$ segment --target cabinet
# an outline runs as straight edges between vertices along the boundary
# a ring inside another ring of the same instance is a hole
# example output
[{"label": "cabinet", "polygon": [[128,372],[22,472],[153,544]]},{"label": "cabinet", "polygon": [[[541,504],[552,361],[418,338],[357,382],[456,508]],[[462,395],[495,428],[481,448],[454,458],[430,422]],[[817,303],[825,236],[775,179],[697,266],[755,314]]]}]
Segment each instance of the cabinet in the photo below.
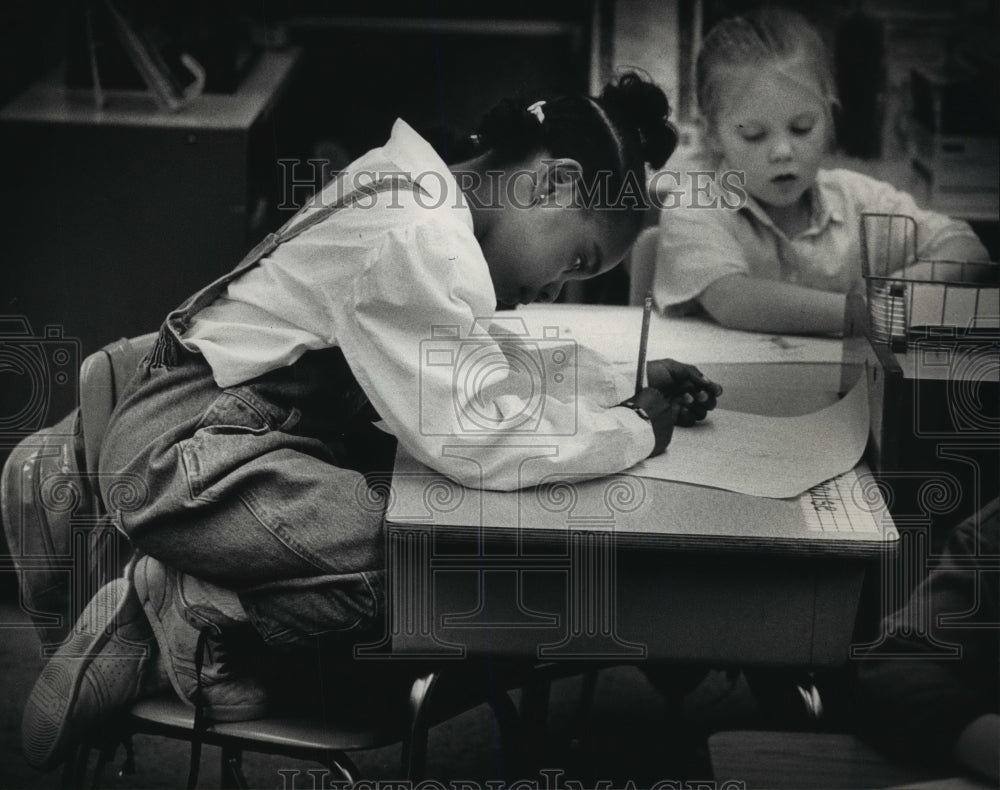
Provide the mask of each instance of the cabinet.
[{"label": "cabinet", "polygon": [[80,358],[116,338],[155,330],[167,312],[200,286],[231,268],[245,251],[267,231],[278,184],[272,129],[276,108],[298,60],[297,50],[264,52],[234,94],[205,94],[176,113],[161,111],[146,92],[112,91],[103,108],[97,108],[89,91],[67,89],[59,79],[38,83],[0,110],[0,141],[5,173],[0,188],[5,257],[0,316],[25,318],[34,336],[44,336],[46,326],[79,343]]}]

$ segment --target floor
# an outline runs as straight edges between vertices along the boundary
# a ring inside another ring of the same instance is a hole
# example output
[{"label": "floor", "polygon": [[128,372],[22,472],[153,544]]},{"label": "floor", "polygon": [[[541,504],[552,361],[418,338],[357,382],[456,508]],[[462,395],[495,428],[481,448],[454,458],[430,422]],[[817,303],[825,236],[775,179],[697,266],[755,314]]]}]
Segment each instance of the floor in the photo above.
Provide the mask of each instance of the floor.
[{"label": "floor", "polygon": [[[636,667],[613,667],[599,673],[588,730],[579,728],[580,677],[561,678],[553,687],[547,731],[542,747],[544,771],[534,776],[533,787],[546,788],[578,777],[592,788],[601,780],[611,781],[611,787],[650,787],[664,780],[682,781],[712,777],[704,742],[709,733],[720,729],[753,728],[760,724],[759,713],[744,681],[714,670],[685,700],[680,733],[669,735],[663,699]],[[5,628],[0,650],[0,698],[6,701],[0,714],[0,788],[36,790],[59,787],[59,770],[44,775],[27,765],[19,750],[20,713],[42,662],[36,635],[14,602],[0,600],[0,623]],[[428,775],[455,788],[459,782],[473,783],[466,790],[475,790],[502,776],[490,710],[484,705],[432,729],[428,758]],[[149,736],[136,738],[136,774],[117,778],[117,769],[106,772],[106,788],[168,788],[184,786],[189,755],[187,745]],[[321,786],[316,764],[278,757],[247,754],[243,765],[252,788],[316,788]],[[393,746],[352,755],[363,777],[375,780],[394,779],[400,747]],[[219,787],[218,751],[206,746],[199,787]]]}]

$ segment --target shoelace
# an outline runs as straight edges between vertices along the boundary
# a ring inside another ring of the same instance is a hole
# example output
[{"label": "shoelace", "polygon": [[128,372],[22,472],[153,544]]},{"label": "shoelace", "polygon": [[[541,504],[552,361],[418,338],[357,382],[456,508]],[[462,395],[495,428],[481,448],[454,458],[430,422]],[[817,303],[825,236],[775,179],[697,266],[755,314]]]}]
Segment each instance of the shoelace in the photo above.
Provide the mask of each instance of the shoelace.
[{"label": "shoelace", "polygon": [[[201,632],[201,637],[204,637],[204,646],[208,650],[212,663],[217,666],[220,674],[227,674],[231,668],[231,664],[233,657],[229,650],[229,643],[223,639],[220,633],[206,629]],[[200,670],[198,680],[200,684],[201,679]]]},{"label": "shoelace", "polygon": [[211,641],[213,649],[213,656],[225,668],[228,657],[222,642],[210,628],[200,630],[195,652],[196,686],[194,703],[195,710],[187,786],[187,790],[194,790],[198,779],[203,739],[210,721],[206,715],[203,679],[203,670],[205,653]]}]

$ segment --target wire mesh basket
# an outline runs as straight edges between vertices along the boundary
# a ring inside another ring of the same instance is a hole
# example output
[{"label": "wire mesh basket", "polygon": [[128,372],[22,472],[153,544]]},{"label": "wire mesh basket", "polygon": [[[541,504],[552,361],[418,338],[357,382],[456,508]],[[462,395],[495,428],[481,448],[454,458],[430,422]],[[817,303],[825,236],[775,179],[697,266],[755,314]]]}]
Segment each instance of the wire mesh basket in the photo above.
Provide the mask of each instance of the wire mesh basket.
[{"label": "wire mesh basket", "polygon": [[919,259],[918,254],[917,226],[913,217],[907,215],[866,213],[861,216],[862,271],[866,288],[870,336],[873,341],[884,343],[894,351],[905,351],[912,340],[933,341],[971,334],[995,342],[1000,338],[1000,263]]}]

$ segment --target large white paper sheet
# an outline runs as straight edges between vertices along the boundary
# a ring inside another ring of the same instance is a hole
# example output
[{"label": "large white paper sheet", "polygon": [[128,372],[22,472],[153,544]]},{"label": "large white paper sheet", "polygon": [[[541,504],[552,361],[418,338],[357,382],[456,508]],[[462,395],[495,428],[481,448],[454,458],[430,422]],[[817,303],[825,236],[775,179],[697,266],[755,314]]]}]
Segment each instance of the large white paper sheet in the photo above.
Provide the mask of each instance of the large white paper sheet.
[{"label": "large white paper sheet", "polygon": [[867,377],[863,377],[847,395],[832,406],[802,416],[774,417],[715,409],[704,422],[690,428],[676,428],[667,451],[662,455],[639,463],[627,471],[634,475],[713,487],[762,497],[791,498],[854,467],[865,449],[869,428]]},{"label": "large white paper sheet", "polygon": [[[647,359],[670,357],[689,363],[841,363],[842,345],[840,339],[743,332],[728,330],[706,319],[697,317],[673,318],[653,316],[650,327]],[[544,327],[556,328],[560,338],[575,341],[599,351],[613,363],[635,370],[642,318],[642,309],[592,305],[530,305],[518,310],[515,315],[524,320],[532,337],[542,337]]]}]

